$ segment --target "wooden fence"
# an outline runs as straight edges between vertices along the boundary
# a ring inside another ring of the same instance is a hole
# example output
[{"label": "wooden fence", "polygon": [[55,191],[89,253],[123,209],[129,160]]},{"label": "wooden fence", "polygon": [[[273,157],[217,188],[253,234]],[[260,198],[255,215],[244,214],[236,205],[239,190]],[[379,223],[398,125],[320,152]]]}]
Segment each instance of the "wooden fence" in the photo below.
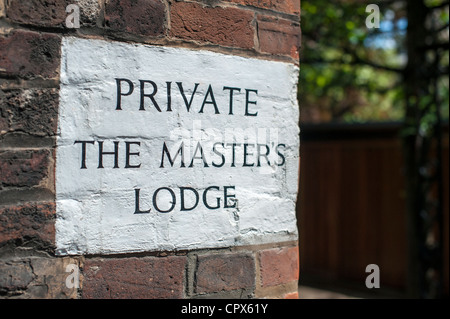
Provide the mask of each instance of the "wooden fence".
[{"label": "wooden fence", "polygon": [[[299,224],[301,267],[300,282],[305,278],[321,278],[321,281],[338,282],[354,282],[365,288],[365,269],[368,264],[377,264],[380,268],[381,285],[403,292],[406,288],[407,246],[405,211],[405,194],[401,145],[399,137],[400,124],[379,124],[377,125],[323,125],[302,127],[301,140],[301,169],[299,201],[297,205],[297,215]],[[444,239],[445,243],[444,250],[445,288],[448,294],[449,242],[448,231],[448,175],[448,125],[445,130],[443,153],[444,177]]]}]

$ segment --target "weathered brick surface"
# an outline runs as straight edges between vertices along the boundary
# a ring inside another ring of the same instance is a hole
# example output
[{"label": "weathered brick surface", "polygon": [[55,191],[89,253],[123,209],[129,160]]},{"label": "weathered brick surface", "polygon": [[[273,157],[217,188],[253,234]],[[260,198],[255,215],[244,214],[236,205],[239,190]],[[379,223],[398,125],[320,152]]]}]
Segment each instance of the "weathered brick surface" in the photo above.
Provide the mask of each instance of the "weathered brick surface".
[{"label": "weathered brick surface", "polygon": [[[0,149],[12,149],[18,146],[22,149],[45,148],[49,148],[49,149],[53,147],[55,142],[54,138],[50,136],[49,137],[33,136],[35,135],[24,134],[20,132],[14,132],[7,134],[0,134]],[[1,117],[0,120],[1,123]]]},{"label": "weathered brick surface", "polygon": [[42,33],[26,31],[15,31],[5,36],[0,36],[0,71],[0,75],[13,76],[17,76],[22,78],[29,79],[40,77],[45,79],[57,77],[59,73],[60,55],[60,48],[61,40],[59,36],[48,33]]},{"label": "weathered brick surface", "polygon": [[57,89],[26,89],[24,90],[13,90],[4,92],[0,92],[0,135],[10,132],[19,132],[39,136],[53,136],[56,134],[58,101],[59,95]]},{"label": "weathered brick surface", "polygon": [[266,16],[258,16],[257,20],[258,26],[258,34],[260,49],[261,52],[274,54],[277,55],[286,55],[298,60],[299,56],[299,51],[301,40],[299,23],[283,19]]},{"label": "weathered brick surface", "polygon": [[48,150],[19,150],[15,151],[0,151],[0,190],[4,187],[12,186],[15,187],[30,187],[38,185],[48,174],[48,170],[50,151]]},{"label": "weathered brick surface", "polygon": [[[50,257],[55,247],[55,222],[56,208],[53,191],[48,186],[53,184],[53,139],[56,134],[59,92],[56,88],[59,78],[61,37],[65,34],[66,5],[74,3],[80,5],[81,27],[99,27],[89,31],[96,35],[120,33],[120,38],[138,42],[141,35],[148,43],[153,36],[160,45],[162,36],[170,43],[185,41],[184,45],[212,44],[227,53],[230,47],[250,50],[261,53],[298,58],[300,26],[293,15],[299,16],[300,10],[299,0],[223,0],[219,1],[135,0],[0,0],[0,16],[7,26],[0,34],[0,74],[2,90],[0,94],[0,160],[0,297],[15,298],[210,298],[250,298],[255,297],[297,298],[298,294],[294,292],[298,278],[298,248],[269,249],[259,252],[258,248],[250,252],[194,251],[185,256],[149,257],[91,257],[82,265],[82,257]],[[66,286],[66,266],[71,263],[80,266],[83,274],[80,291]],[[70,31],[75,36],[79,33]]]},{"label": "weathered brick surface", "polygon": [[161,299],[164,298],[182,298],[184,291],[184,282],[186,257],[182,256],[168,256],[168,257],[114,258],[103,259],[95,258],[86,260],[83,273],[84,275],[82,297],[84,298],[119,299],[124,298],[128,299],[143,298]]},{"label": "weathered brick surface", "polygon": [[70,4],[75,4],[79,6],[80,20],[80,26],[95,26],[100,13],[100,2],[97,0],[16,0],[9,0],[9,4],[5,9],[7,18],[12,21],[20,24],[37,26],[41,27],[62,28],[66,28],[65,22],[68,15],[72,13],[72,11],[66,13],[66,7]]},{"label": "weathered brick surface", "polygon": [[171,19],[171,36],[182,39],[213,43],[226,46],[249,49],[254,48],[254,28],[253,23],[254,15],[252,12],[235,8],[207,7],[197,3],[173,2],[170,9]]},{"label": "weathered brick surface", "polygon": [[79,267],[80,263],[80,258],[73,258],[69,257],[61,258],[54,258],[30,256],[4,260],[0,260],[0,296],[12,298],[39,298],[54,299],[77,298],[77,287],[66,287],[66,280],[70,273],[65,271],[68,264],[73,264]]},{"label": "weathered brick surface", "polygon": [[[102,1],[96,0],[80,0],[76,1],[80,8],[80,25],[81,27],[88,26],[96,26],[97,24],[97,20],[100,18],[101,14],[101,5]],[[71,3],[75,3],[71,0],[65,0],[70,2]]]},{"label": "weathered brick surface", "polygon": [[259,253],[261,281],[262,287],[278,285],[291,282],[299,279],[299,254],[298,247],[292,247],[290,248],[279,248],[264,250]]},{"label": "weathered brick surface", "polygon": [[267,9],[279,12],[295,15],[300,15],[300,0],[225,0],[223,1],[234,3],[251,7],[255,7],[265,9]]},{"label": "weathered brick surface", "polygon": [[255,287],[255,262],[252,255],[239,253],[240,254],[228,254],[212,255],[198,256],[196,275],[196,280],[195,293],[206,293],[217,292],[225,290],[229,290],[251,288]]},{"label": "weathered brick surface", "polygon": [[5,7],[4,0],[0,0],[0,17],[3,17],[5,14]]},{"label": "weathered brick surface", "polygon": [[50,245],[54,244],[55,231],[55,227],[54,223],[55,219],[55,203],[31,203],[19,206],[0,208],[0,244],[11,240],[24,239],[36,239]]},{"label": "weathered brick surface", "polygon": [[11,20],[18,23],[52,27],[63,26],[63,22],[65,21],[67,14],[65,11],[66,6],[71,1],[63,0],[48,0],[44,1],[40,0],[9,0],[9,3],[6,8],[6,16]]},{"label": "weathered brick surface", "polygon": [[293,293],[289,293],[285,294],[284,299],[299,299],[298,294],[298,292],[291,292]]},{"label": "weathered brick surface", "polygon": [[26,289],[33,279],[33,270],[28,262],[20,261],[8,261],[6,262],[0,261],[0,292],[14,291]]},{"label": "weathered brick surface", "polygon": [[126,32],[140,35],[151,36],[159,36],[165,33],[166,16],[165,11],[165,5],[159,0],[107,0],[105,7],[105,25],[112,30]]}]

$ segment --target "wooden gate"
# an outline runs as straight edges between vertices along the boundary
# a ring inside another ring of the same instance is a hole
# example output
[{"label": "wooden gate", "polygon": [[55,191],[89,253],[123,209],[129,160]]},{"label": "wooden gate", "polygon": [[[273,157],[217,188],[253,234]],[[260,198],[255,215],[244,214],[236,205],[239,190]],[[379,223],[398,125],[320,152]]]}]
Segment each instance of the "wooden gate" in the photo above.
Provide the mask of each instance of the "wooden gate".
[{"label": "wooden gate", "polygon": [[[300,282],[305,278],[319,278],[323,281],[334,282],[353,282],[365,289],[365,269],[368,264],[377,264],[380,268],[381,285],[403,292],[406,286],[407,246],[405,211],[405,193],[401,144],[399,137],[400,124],[378,124],[374,125],[319,125],[302,127],[301,140],[301,169],[299,201],[297,205],[297,215],[299,223],[301,266]],[[445,130],[443,150],[444,180],[444,250],[445,288],[448,295],[448,241],[448,211],[448,160],[448,125]]]}]

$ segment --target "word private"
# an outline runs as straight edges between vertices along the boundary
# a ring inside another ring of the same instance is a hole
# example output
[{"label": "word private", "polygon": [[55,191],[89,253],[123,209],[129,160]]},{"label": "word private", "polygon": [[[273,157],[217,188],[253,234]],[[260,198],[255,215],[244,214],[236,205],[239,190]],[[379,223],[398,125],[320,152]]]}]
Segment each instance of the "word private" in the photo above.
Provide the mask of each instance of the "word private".
[{"label": "word private", "polygon": [[[240,94],[245,95],[245,101],[242,105],[244,116],[258,116],[258,111],[250,107],[256,107],[257,101],[255,100],[259,90],[253,89],[242,89],[237,87],[223,86],[222,91],[227,92],[228,99],[226,109],[228,115],[234,115],[236,98]],[[160,90],[158,90],[158,86],[153,80],[138,80],[139,84],[139,92],[135,94],[139,95],[139,111],[145,111],[148,104],[148,99],[152,103],[153,107],[159,112],[163,111],[160,105],[157,101],[156,96]],[[124,78],[115,78],[116,84],[116,110],[121,110],[126,101],[126,97],[135,93],[135,84],[131,80]],[[225,106],[219,106],[217,102],[215,93],[211,84],[209,84],[206,90],[200,98],[202,102],[196,105],[200,114],[205,112],[207,104],[213,110],[214,114],[219,114],[224,113]],[[187,112],[189,112],[193,106],[194,99],[196,95],[200,95],[202,91],[199,83],[195,83],[190,96],[186,93],[182,82],[176,82],[176,86],[178,87],[178,91],[184,102]],[[172,112],[172,82],[165,82],[165,92],[166,112]]]}]

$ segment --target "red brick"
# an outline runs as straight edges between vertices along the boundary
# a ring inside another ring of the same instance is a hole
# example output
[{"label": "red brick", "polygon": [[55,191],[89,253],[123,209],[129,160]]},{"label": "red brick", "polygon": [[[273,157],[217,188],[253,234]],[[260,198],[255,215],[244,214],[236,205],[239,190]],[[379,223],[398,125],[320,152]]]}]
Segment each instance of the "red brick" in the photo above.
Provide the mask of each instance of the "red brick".
[{"label": "red brick", "polygon": [[0,259],[0,295],[4,298],[37,299],[56,299],[77,298],[77,287],[69,288],[66,285],[66,280],[69,274],[66,270],[66,266],[70,264],[80,266],[81,257],[60,257],[56,258],[52,257],[23,255],[21,254],[15,254],[10,260],[7,255]]},{"label": "red brick", "polygon": [[170,32],[171,36],[182,39],[198,41],[217,44],[225,46],[249,49],[254,48],[254,29],[253,24],[254,15],[252,12],[236,8],[208,7],[195,3],[173,2],[170,9],[171,19],[171,28]]},{"label": "red brick", "polygon": [[299,59],[299,52],[301,41],[301,32],[299,23],[287,20],[265,16],[258,16],[258,37],[261,52],[274,54],[277,55],[288,55],[295,59]]},{"label": "red brick", "polygon": [[0,17],[3,17],[5,13],[5,5],[4,0],[0,0]]},{"label": "red brick", "polygon": [[273,286],[291,282],[299,279],[299,254],[298,247],[294,247],[290,248],[278,248],[261,251],[259,256],[260,264],[260,270],[262,287]]},{"label": "red brick", "polygon": [[169,256],[167,257],[148,257],[112,258],[102,259],[98,258],[90,259],[86,259],[83,271],[84,278],[83,283],[82,297],[88,299],[153,299],[182,298],[184,290],[184,277],[185,273],[186,257],[182,256]]},{"label": "red brick", "polygon": [[105,25],[112,30],[126,32],[140,35],[151,36],[159,36],[164,34],[166,21],[165,5],[159,0],[109,0],[105,5]]},{"label": "red brick", "polygon": [[55,230],[54,224],[55,216],[55,203],[40,203],[38,204],[28,204],[20,206],[0,208],[0,243],[3,243],[7,241],[21,239],[38,239],[49,244],[54,244]]},{"label": "red brick", "polygon": [[298,292],[293,292],[285,294],[284,299],[299,299],[298,296]]},{"label": "red brick", "polygon": [[60,48],[61,40],[59,36],[53,34],[23,31],[16,31],[6,36],[0,36],[0,46],[3,50],[0,50],[0,75],[4,74],[8,76],[16,76],[27,79],[41,77],[46,79],[57,77],[59,72],[60,58]]},{"label": "red brick", "polygon": [[205,293],[218,292],[226,290],[242,289],[253,288],[255,285],[255,262],[253,256],[246,254],[222,254],[218,255],[199,256],[196,272],[196,280],[195,293]]},{"label": "red brick", "polygon": [[225,1],[234,3],[242,5],[255,7],[285,13],[295,15],[300,15],[300,0],[225,0]]},{"label": "red brick", "polygon": [[18,23],[50,27],[63,27],[64,25],[67,14],[65,11],[66,6],[70,3],[74,3],[69,0],[10,0],[6,8],[6,16],[11,20]]},{"label": "red brick", "polygon": [[[81,1],[75,0],[9,0],[9,4],[6,8],[6,15],[8,19],[20,24],[37,26],[41,27],[62,28],[66,28],[66,19],[71,12],[66,12],[66,7],[70,4],[78,4],[80,11],[80,23],[81,27],[88,26],[95,26],[100,12],[100,5],[98,0]],[[0,5],[0,12],[1,10],[1,3]]]},{"label": "red brick", "polygon": [[10,132],[18,132],[25,133],[37,136],[55,136],[57,127],[58,89],[27,89],[25,90],[13,90],[7,91],[0,96],[0,134],[4,134]]},{"label": "red brick", "polygon": [[14,291],[26,289],[33,279],[33,270],[28,262],[24,261],[12,261],[4,262],[0,259],[0,293],[5,295],[10,291]]},{"label": "red brick", "polygon": [[5,5],[4,0],[0,0],[0,18],[4,16],[5,14]]},{"label": "red brick", "polygon": [[0,151],[0,189],[10,186],[17,187],[30,187],[38,185],[43,179],[47,177],[50,152],[49,150],[21,150],[19,151]]}]

